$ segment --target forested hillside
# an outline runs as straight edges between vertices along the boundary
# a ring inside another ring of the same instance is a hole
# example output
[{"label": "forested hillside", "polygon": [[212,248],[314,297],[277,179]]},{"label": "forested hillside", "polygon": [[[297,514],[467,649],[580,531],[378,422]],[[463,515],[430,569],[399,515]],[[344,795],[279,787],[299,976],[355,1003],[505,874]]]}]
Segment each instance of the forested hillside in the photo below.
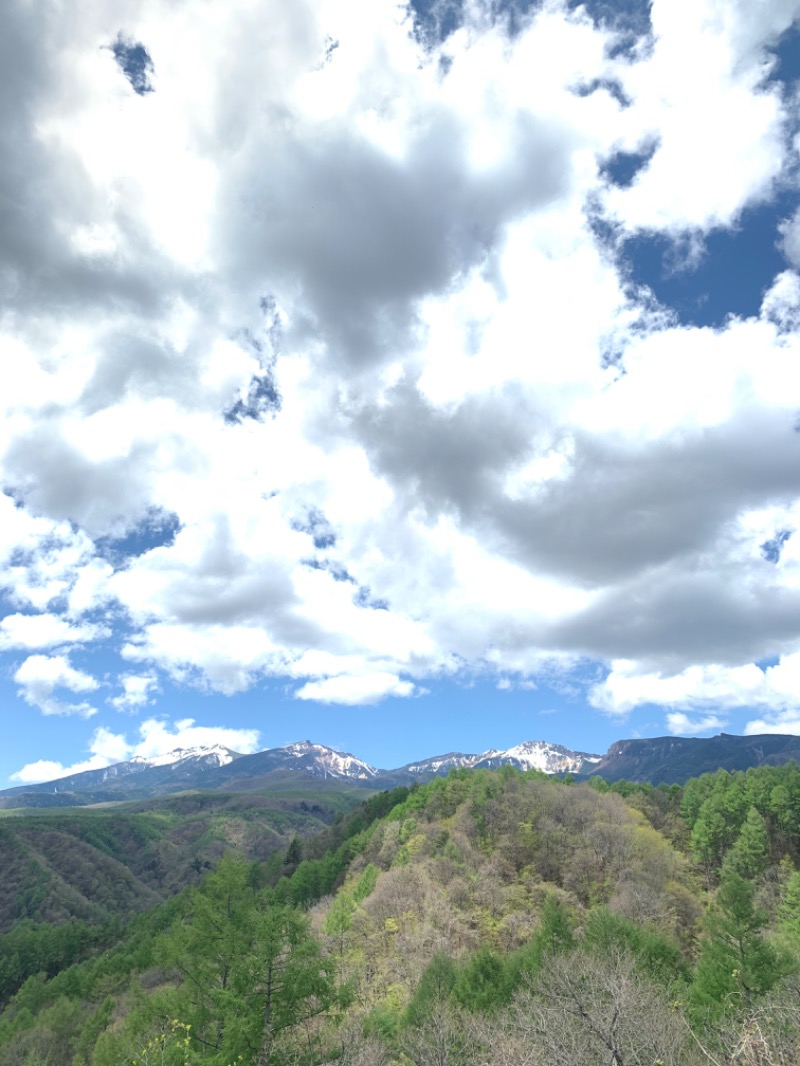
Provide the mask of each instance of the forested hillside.
[{"label": "forested hillside", "polygon": [[[800,1061],[800,768],[793,765],[705,775],[681,787],[562,783],[535,772],[459,770],[426,785],[377,795],[315,836],[297,839],[263,861],[243,853],[234,840],[212,870],[171,898],[143,911],[123,927],[20,923],[2,938],[4,1008],[0,1018],[0,1066],[150,1066],[333,1066],[697,1066],[701,1063],[794,1066]],[[66,941],[83,929],[82,961],[67,965],[21,956],[36,938]]]}]

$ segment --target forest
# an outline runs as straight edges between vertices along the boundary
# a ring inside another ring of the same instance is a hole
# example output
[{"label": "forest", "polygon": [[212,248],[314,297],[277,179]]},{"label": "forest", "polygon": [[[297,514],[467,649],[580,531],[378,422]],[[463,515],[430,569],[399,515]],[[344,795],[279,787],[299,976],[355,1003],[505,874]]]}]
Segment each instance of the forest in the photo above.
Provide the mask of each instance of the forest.
[{"label": "forest", "polygon": [[[10,854],[22,849],[10,920],[0,936],[0,1066],[481,1066],[796,1066],[800,1059],[800,767],[789,765],[705,774],[680,786],[557,780],[532,770],[458,770],[427,784],[375,794],[355,809],[305,821],[284,811],[280,837],[262,819],[216,843],[203,862],[183,856],[183,881],[145,867],[132,877],[153,895],[133,893],[125,906],[51,911],[24,880],[37,815],[14,820]],[[151,858],[166,837],[152,830],[130,852]],[[119,870],[131,870],[117,855],[120,891],[129,884]],[[61,875],[50,863],[51,892]],[[127,833],[144,832],[134,818]],[[273,842],[258,849],[261,832]]]}]

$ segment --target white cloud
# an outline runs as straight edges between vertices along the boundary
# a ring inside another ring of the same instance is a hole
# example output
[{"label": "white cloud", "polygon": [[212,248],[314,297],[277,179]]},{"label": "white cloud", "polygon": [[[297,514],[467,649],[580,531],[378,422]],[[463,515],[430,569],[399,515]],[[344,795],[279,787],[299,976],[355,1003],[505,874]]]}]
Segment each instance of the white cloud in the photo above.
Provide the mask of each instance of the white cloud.
[{"label": "white cloud", "polygon": [[721,729],[727,724],[725,719],[713,714],[709,714],[693,719],[683,712],[669,712],[667,716],[667,724],[670,733],[674,735],[693,736]]},{"label": "white cloud", "polygon": [[[764,316],[775,324],[779,329],[788,333],[800,331],[800,275],[794,271],[787,270],[779,274],[770,288],[765,294],[762,307]],[[800,236],[798,236],[798,260],[796,266],[800,269]],[[800,235],[800,225],[798,231]]]},{"label": "white cloud", "polygon": [[78,704],[66,703],[53,694],[60,688],[75,693],[94,692],[99,686],[98,682],[88,674],[72,667],[66,656],[33,655],[26,658],[13,675],[15,682],[21,686],[20,693],[25,702],[40,709],[44,715],[79,715],[83,717],[92,717],[97,713],[96,709],[86,702]]},{"label": "white cloud", "polygon": [[614,189],[607,195],[608,208],[626,227],[697,231],[733,223],[746,205],[768,198],[787,160],[785,116],[778,89],[764,85],[765,50],[798,15],[796,2],[760,6],[758,17],[725,0],[655,0],[651,8],[654,40],[652,51],[628,67],[617,67],[625,90],[634,102],[623,118],[624,145],[631,148],[653,139],[658,144],[653,158],[628,189]]},{"label": "white cloud", "polygon": [[[705,732],[726,724],[720,713],[740,708],[761,709],[766,713],[764,718],[750,721],[745,728],[747,733],[770,732],[794,732],[800,688],[800,653],[783,656],[776,664],[761,669],[753,663],[737,667],[726,667],[718,664],[695,666],[669,676],[642,672],[635,662],[615,661],[607,677],[591,689],[589,698],[592,705],[613,716],[624,717],[637,706],[651,704],[680,709],[666,714],[670,732],[677,733]],[[690,718],[685,711],[700,713],[699,719]]]},{"label": "white cloud", "polygon": [[789,262],[796,270],[800,270],[800,208],[792,217],[784,222],[781,227],[783,251]]},{"label": "white cloud", "polygon": [[134,711],[153,702],[153,696],[158,688],[158,682],[156,676],[152,674],[128,674],[119,678],[119,682],[122,686],[123,690],[121,694],[110,699],[109,703],[119,711]]},{"label": "white cloud", "polygon": [[131,757],[153,758],[181,748],[207,747],[221,745],[244,754],[248,754],[259,750],[260,733],[255,729],[241,729],[218,726],[200,726],[191,718],[182,719],[171,725],[166,721],[152,718],[143,722],[139,728],[140,739],[130,747]]},{"label": "white cloud", "polygon": [[[65,768],[61,763],[47,760],[38,760],[24,766],[18,771],[11,774],[9,780],[23,784],[32,784],[57,779],[71,773],[74,768]],[[83,768],[94,768],[86,767],[84,763],[75,764]]]},{"label": "white cloud", "polygon": [[64,619],[51,614],[26,615],[18,614],[8,615],[0,621],[0,650],[44,648],[67,644],[85,643],[108,635],[108,630],[92,625],[72,625]]},{"label": "white cloud", "polygon": [[796,707],[775,713],[761,719],[754,719],[747,722],[744,731],[746,735],[777,734],[800,735],[800,709]]},{"label": "white cloud", "polygon": [[374,704],[385,698],[392,696],[408,697],[415,693],[416,687],[412,682],[402,681],[394,674],[377,672],[360,676],[340,676],[306,683],[296,693],[297,698],[304,700],[314,700],[320,702],[353,705],[363,705]]},{"label": "white cloud", "polygon": [[125,735],[115,733],[101,726],[93,733],[88,748],[90,754],[88,758],[66,766],[56,761],[41,759],[26,765],[11,775],[11,780],[24,784],[29,784],[56,779],[92,770],[100,770],[110,765],[137,757],[149,759],[168,754],[180,748],[184,749],[200,747],[224,746],[244,754],[259,750],[259,734],[258,730],[208,726],[197,726],[192,718],[186,718],[171,724],[161,719],[147,719],[138,729],[139,739],[130,741]]},{"label": "white cloud", "polygon": [[[800,644],[800,553],[794,536],[777,562],[764,559],[762,544],[800,526],[796,420],[800,404],[800,293],[796,271],[782,270],[765,293],[761,315],[709,330],[687,326],[632,284],[594,223],[599,209],[626,234],[660,235],[700,251],[707,236],[792,179],[793,127],[788,103],[765,80],[768,49],[799,12],[795,0],[758,5],[726,0],[654,0],[652,48],[615,52],[611,32],[557,3],[541,6],[511,39],[480,4],[468,5],[463,28],[426,54],[412,36],[409,13],[389,0],[280,3],[184,6],[133,1],[72,11],[10,9],[1,16],[9,50],[7,106],[0,104],[0,192],[20,205],[0,231],[0,268],[14,303],[0,334],[10,358],[0,363],[0,584],[12,603],[0,633],[6,651],[103,640],[109,627],[135,670],[109,702],[120,710],[158,704],[154,672],[234,696],[270,675],[298,682],[297,698],[356,705],[416,693],[426,677],[485,670],[526,685],[587,660],[611,664],[609,677],[592,691],[593,706],[620,716],[644,702],[687,711],[748,705],[787,714],[787,684]],[[98,684],[60,656],[34,656],[14,667],[24,700],[48,713],[93,713],[89,704],[62,702],[57,691],[93,692]],[[107,48],[122,24],[153,56],[155,93],[136,97]],[[628,188],[609,185],[602,163],[650,144],[655,154]],[[786,264],[797,267],[797,216],[782,227]],[[753,665],[782,655],[778,674]]]}]

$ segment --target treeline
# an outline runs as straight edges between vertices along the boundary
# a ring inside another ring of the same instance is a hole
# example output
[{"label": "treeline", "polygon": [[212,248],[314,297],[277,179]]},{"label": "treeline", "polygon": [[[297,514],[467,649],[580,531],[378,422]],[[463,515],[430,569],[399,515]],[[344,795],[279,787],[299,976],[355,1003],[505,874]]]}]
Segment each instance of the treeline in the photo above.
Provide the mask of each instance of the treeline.
[{"label": "treeline", "polygon": [[762,767],[732,774],[722,770],[690,781],[684,786],[681,801],[681,813],[691,831],[691,851],[710,877],[719,876],[729,869],[746,876],[756,876],[783,859],[796,866],[800,859],[800,768],[794,762],[777,767]]},{"label": "treeline", "polygon": [[296,837],[262,863],[228,852],[197,885],[135,919],[115,943],[91,929],[20,925],[0,946],[32,971],[0,1015],[0,1066],[233,1066],[649,1066],[796,1066],[800,1059],[800,824],[800,769],[790,766],[705,775],[680,788],[597,782],[582,786],[516,770],[458,771],[423,786],[380,794],[311,839]]}]

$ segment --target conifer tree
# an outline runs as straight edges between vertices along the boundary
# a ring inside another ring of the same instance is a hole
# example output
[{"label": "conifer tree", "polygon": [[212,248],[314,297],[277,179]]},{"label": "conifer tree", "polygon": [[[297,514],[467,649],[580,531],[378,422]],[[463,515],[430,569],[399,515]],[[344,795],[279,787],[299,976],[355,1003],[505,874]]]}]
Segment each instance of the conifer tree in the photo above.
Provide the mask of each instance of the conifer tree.
[{"label": "conifer tree", "polygon": [[753,885],[736,874],[730,873],[722,880],[715,902],[706,919],[706,939],[699,958],[691,991],[692,1002],[697,1012],[721,1013],[751,1006],[754,998],[768,991],[783,974],[784,968],[777,953],[764,938],[763,932],[767,919],[765,912],[755,906]]},{"label": "conifer tree", "polygon": [[755,807],[750,807],[747,816],[736,840],[727,853],[722,868],[723,877],[730,873],[736,874],[744,879],[756,877],[764,871],[769,863],[769,837],[764,819]]}]

